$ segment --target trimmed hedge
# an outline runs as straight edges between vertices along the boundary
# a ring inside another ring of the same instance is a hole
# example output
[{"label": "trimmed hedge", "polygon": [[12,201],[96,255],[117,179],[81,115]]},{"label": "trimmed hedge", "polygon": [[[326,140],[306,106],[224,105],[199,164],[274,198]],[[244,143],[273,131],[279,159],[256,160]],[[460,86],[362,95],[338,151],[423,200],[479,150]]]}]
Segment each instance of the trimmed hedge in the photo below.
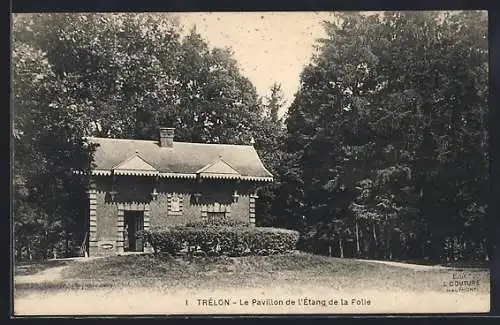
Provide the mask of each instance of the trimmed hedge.
[{"label": "trimmed hedge", "polygon": [[156,253],[167,253],[174,255],[185,253],[190,254],[200,254],[214,256],[224,255],[231,256],[262,255],[269,255],[285,253],[294,250],[299,238],[299,234],[297,231],[277,228],[245,227],[240,226],[234,227],[219,227],[215,226],[202,228],[198,227],[182,226],[164,229],[155,229],[141,232],[140,236],[151,245]]}]

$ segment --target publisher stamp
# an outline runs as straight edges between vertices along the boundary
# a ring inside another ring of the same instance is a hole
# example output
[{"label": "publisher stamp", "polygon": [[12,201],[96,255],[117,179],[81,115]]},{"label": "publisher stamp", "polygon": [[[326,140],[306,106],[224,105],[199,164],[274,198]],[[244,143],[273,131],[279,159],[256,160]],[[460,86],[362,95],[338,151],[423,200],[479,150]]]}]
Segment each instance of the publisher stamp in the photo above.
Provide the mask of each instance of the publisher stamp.
[{"label": "publisher stamp", "polygon": [[447,279],[443,281],[442,286],[447,293],[457,293],[478,292],[481,288],[481,287],[486,285],[485,279],[480,276],[477,272],[465,271],[455,271],[450,274]]}]

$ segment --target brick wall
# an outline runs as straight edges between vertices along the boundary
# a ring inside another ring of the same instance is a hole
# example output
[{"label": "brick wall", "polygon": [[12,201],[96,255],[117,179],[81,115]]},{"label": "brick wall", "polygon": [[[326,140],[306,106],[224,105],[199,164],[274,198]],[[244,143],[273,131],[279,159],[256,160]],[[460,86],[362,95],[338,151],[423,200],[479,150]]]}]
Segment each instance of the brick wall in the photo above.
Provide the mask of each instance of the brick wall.
[{"label": "brick wall", "polygon": [[[160,179],[156,186],[153,177],[117,177],[113,187],[111,177],[96,177],[94,195],[89,194],[91,206],[90,231],[90,256],[114,254],[123,250],[122,242],[123,218],[123,211],[128,209],[143,211],[147,214],[148,223],[151,227],[181,225],[188,222],[202,220],[203,212],[218,209],[225,211],[230,219],[250,223],[252,210],[252,192],[251,184],[231,181],[203,181],[199,183],[194,180],[184,180]],[[175,194],[180,200],[180,211],[176,212],[169,210],[169,202]],[[150,195],[155,185],[158,193],[156,200],[152,200]],[[113,188],[117,192],[113,201],[109,193]],[[195,193],[200,193],[199,199],[195,200]],[[232,197],[236,190],[237,198]],[[96,215],[93,223],[92,214]]]}]

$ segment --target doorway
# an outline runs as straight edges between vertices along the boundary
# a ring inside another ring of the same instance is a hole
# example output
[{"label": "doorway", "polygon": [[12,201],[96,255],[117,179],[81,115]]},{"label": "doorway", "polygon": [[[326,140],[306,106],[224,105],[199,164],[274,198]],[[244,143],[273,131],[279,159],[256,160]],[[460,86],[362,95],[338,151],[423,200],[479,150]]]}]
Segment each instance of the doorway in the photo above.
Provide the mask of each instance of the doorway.
[{"label": "doorway", "polygon": [[124,251],[135,252],[144,252],[144,244],[141,238],[137,238],[137,232],[144,229],[144,211],[124,211]]}]

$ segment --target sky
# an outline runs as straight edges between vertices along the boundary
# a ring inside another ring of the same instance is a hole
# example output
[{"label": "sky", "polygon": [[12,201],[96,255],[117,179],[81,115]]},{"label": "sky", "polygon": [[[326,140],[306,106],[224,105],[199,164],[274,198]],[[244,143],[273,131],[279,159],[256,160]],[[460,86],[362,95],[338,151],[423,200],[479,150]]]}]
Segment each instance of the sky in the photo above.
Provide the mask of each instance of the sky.
[{"label": "sky", "polygon": [[242,74],[249,78],[256,88],[259,95],[267,96],[273,83],[276,82],[281,83],[286,102],[285,107],[293,101],[294,95],[299,88],[299,77],[304,66],[309,63],[314,51],[315,40],[325,36],[322,21],[326,20],[331,21],[335,19],[334,12],[225,12],[203,13],[187,13],[177,14],[186,32],[195,24],[197,30],[211,47],[231,47],[234,52],[234,58],[238,61]]}]

